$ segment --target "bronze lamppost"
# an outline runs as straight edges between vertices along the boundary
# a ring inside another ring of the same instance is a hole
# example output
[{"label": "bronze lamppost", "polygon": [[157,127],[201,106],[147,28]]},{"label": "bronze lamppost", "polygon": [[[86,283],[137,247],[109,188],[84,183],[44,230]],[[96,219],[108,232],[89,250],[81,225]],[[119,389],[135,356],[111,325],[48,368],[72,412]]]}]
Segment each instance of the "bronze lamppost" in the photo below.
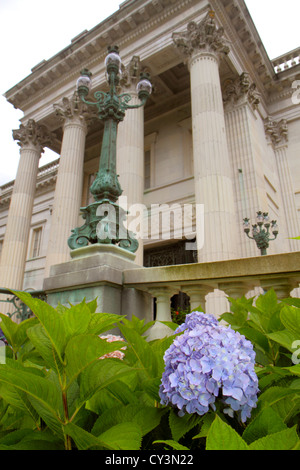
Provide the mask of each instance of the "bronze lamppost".
[{"label": "bronze lamppost", "polygon": [[[257,223],[254,225],[252,225],[252,237],[249,235],[250,231],[250,219],[245,218],[243,223],[244,231],[249,238],[255,241],[257,246],[260,251],[262,256],[267,255],[267,249],[269,246],[269,242],[275,240],[278,235],[278,230],[277,221],[270,221],[268,214],[260,211],[257,214]],[[269,238],[271,237],[270,230],[274,237],[275,238]]]},{"label": "bronze lamppost", "polygon": [[124,118],[127,109],[134,109],[144,106],[153,89],[147,73],[142,73],[136,89],[141,103],[134,105],[130,105],[131,95],[127,93],[118,95],[117,88],[120,78],[121,61],[118,46],[108,47],[108,54],[105,61],[108,83],[110,87],[109,92],[98,91],[94,95],[96,101],[90,101],[86,100],[91,87],[91,73],[86,69],[82,70],[81,75],[77,82],[77,90],[80,98],[86,105],[97,107],[98,118],[104,122],[104,130],[100,160],[99,170],[90,190],[96,202],[80,209],[85,222],[83,226],[73,229],[68,241],[68,245],[72,250],[81,247],[96,243],[116,245],[134,253],[138,247],[138,243],[133,234],[127,231],[123,226],[127,213],[116,203],[122,192],[116,172],[116,152],[117,126]]}]

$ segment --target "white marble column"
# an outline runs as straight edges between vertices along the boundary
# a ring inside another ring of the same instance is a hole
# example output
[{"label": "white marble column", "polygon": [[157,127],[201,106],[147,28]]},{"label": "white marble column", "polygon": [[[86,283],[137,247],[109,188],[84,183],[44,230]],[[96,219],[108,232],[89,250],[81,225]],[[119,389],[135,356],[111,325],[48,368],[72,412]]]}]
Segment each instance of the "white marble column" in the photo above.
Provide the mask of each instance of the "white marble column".
[{"label": "white marble column", "polygon": [[13,130],[13,139],[17,141],[20,147],[20,158],[8,215],[0,268],[0,286],[6,288],[21,290],[23,287],[24,274],[28,248],[28,244],[35,193],[39,160],[44,146],[50,143],[50,136],[44,126],[39,125],[32,119],[25,125],[21,125],[19,130]]},{"label": "white marble column", "polygon": [[48,277],[50,273],[50,266],[70,260],[70,249],[67,243],[72,231],[78,224],[82,197],[84,156],[87,127],[85,116],[86,112],[86,107],[80,101],[76,93],[71,99],[64,98],[61,104],[54,105],[58,115],[63,121],[63,137],[60,161],[58,172],[54,198],[51,225],[44,278]]},{"label": "white marble column", "polygon": [[230,165],[225,127],[224,112],[219,70],[219,63],[223,55],[228,54],[229,50],[223,37],[224,31],[216,26],[213,12],[211,12],[198,24],[191,22],[184,33],[174,33],[173,38],[175,44],[182,52],[187,60],[190,72],[191,90],[194,164],[195,190],[196,204],[204,204],[204,245],[201,247],[201,240],[197,236],[198,246],[198,258],[199,262],[217,261],[235,258],[238,256],[237,247],[237,224],[233,190],[232,171]]},{"label": "white marble column", "polygon": [[[144,185],[144,107],[136,109],[131,109],[127,110],[124,120],[118,125],[117,146],[117,172],[119,176],[119,181],[123,191],[122,198],[127,197],[127,208],[129,212],[127,224],[130,230],[130,224],[134,217],[143,220],[143,214],[139,214],[137,205],[143,205]],[[121,83],[124,92],[129,94],[133,97],[129,104],[140,104],[137,94],[136,87],[139,79],[141,69],[139,57],[134,56],[124,72]],[[139,243],[139,247],[136,253],[135,263],[143,267],[143,238],[137,237]],[[139,226],[141,234],[143,228]],[[129,215],[132,211],[132,217]]]},{"label": "white marble column", "polygon": [[235,80],[227,80],[224,86],[223,93],[223,97],[225,109],[225,121],[227,133],[230,159],[233,171],[238,215],[239,239],[240,253],[241,257],[249,257],[258,255],[256,244],[250,241],[245,235],[243,228],[243,218],[253,218],[260,209],[268,207],[264,176],[261,170],[262,166],[258,160],[263,158],[257,151],[257,144],[255,141],[255,135],[253,131],[257,117],[257,111],[260,101],[260,97],[256,89],[256,85],[251,82],[249,74],[243,73]]},{"label": "white marble column", "polygon": [[286,120],[276,121],[270,117],[268,117],[265,122],[265,128],[267,136],[272,145],[275,155],[276,162],[281,195],[282,207],[282,214],[281,218],[285,223],[285,229],[287,234],[289,247],[290,251],[299,251],[299,241],[291,239],[299,236],[300,232],[300,227],[295,198],[295,192],[293,188],[293,184],[287,156],[288,144],[288,126]]}]

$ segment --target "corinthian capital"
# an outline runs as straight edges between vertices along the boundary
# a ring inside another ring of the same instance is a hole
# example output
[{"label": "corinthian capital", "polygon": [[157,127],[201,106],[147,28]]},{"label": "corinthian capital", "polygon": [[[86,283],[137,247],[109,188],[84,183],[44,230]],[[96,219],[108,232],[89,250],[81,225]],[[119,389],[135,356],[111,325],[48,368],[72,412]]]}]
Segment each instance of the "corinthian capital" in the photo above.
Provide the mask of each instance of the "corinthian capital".
[{"label": "corinthian capital", "polygon": [[93,114],[90,112],[86,104],[83,103],[79,97],[77,91],[76,91],[71,98],[64,97],[61,102],[53,105],[57,116],[61,121],[65,123],[71,121],[75,119],[79,119],[84,124],[96,117],[96,107],[95,109],[95,113]]},{"label": "corinthian capital", "polygon": [[248,101],[254,110],[258,110],[257,109],[260,103],[260,94],[257,90],[256,84],[252,82],[248,73],[244,72],[236,79],[230,79],[226,81],[223,87],[223,100],[225,105],[230,104],[235,104]]},{"label": "corinthian capital", "polygon": [[43,152],[43,147],[49,145],[52,140],[51,134],[50,134],[45,126],[37,124],[33,119],[29,119],[26,125],[21,124],[19,129],[13,130],[13,139],[17,141],[18,145],[22,148],[26,146],[33,146],[38,147],[39,152]]},{"label": "corinthian capital", "polygon": [[186,31],[178,33],[176,32],[172,34],[174,44],[187,59],[195,52],[202,51],[213,52],[217,54],[223,54],[227,55],[230,51],[228,46],[228,42],[224,37],[224,27],[217,28],[215,20],[215,12],[210,11],[199,24],[193,21],[188,24]]},{"label": "corinthian capital", "polygon": [[279,121],[275,121],[272,117],[267,117],[264,122],[265,126],[265,130],[267,138],[276,146],[279,146],[288,142],[288,129],[287,120],[283,119]]}]

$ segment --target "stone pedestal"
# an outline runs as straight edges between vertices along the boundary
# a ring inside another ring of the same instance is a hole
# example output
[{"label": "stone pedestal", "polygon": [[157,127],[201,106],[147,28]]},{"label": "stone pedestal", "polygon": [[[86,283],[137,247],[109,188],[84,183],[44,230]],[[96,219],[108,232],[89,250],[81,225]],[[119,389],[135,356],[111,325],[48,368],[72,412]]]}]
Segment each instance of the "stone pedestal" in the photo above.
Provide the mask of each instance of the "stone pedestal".
[{"label": "stone pedestal", "polygon": [[113,245],[104,245],[96,244],[71,251],[72,260],[61,264],[52,266],[50,270],[50,276],[44,280],[43,288],[47,294],[49,304],[55,307],[60,303],[66,305],[70,302],[73,304],[80,303],[85,297],[88,302],[97,298],[99,312],[111,313],[125,315],[129,319],[134,315],[148,322],[152,320],[151,296],[145,292],[123,288],[123,271],[138,268],[134,261],[135,255],[123,249]]}]

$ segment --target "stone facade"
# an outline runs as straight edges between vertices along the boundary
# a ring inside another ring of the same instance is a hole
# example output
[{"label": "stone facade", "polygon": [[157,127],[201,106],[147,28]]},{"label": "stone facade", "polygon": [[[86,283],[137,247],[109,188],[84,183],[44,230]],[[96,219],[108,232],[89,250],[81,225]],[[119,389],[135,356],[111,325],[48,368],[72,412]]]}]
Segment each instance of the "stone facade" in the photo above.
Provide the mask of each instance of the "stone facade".
[{"label": "stone facade", "polygon": [[[6,93],[7,100],[25,113],[20,128],[13,133],[20,146],[20,165],[15,182],[1,187],[0,216],[0,242],[2,246],[0,277],[0,287],[42,290],[53,266],[71,260],[67,240],[71,230],[81,223],[80,209],[93,201],[89,190],[98,167],[104,125],[80,103],[75,92],[75,85],[81,69],[88,68],[93,74],[93,92],[107,89],[104,62],[108,45],[118,44],[124,66],[119,92],[131,92],[133,101],[137,100],[135,89],[140,70],[150,72],[154,90],[144,110],[129,110],[119,128],[117,147],[117,169],[120,182],[129,203],[144,206],[144,237],[136,257],[136,265],[143,266],[143,252],[170,247],[176,240],[168,240],[159,226],[154,237],[149,237],[151,210],[158,205],[204,205],[204,227],[193,213],[189,229],[184,235],[199,242],[196,248],[198,263],[206,263],[259,256],[255,243],[246,238],[242,226],[243,217],[254,219],[257,211],[262,210],[278,221],[280,234],[277,241],[270,245],[269,255],[299,251],[299,243],[289,238],[300,235],[300,108],[296,85],[300,77],[299,54],[286,55],[271,62],[265,51],[243,0],[154,0],[126,0],[112,18],[79,35],[63,51],[34,67],[30,75]],[[57,152],[59,161],[38,170],[39,156],[45,145]]]}]

